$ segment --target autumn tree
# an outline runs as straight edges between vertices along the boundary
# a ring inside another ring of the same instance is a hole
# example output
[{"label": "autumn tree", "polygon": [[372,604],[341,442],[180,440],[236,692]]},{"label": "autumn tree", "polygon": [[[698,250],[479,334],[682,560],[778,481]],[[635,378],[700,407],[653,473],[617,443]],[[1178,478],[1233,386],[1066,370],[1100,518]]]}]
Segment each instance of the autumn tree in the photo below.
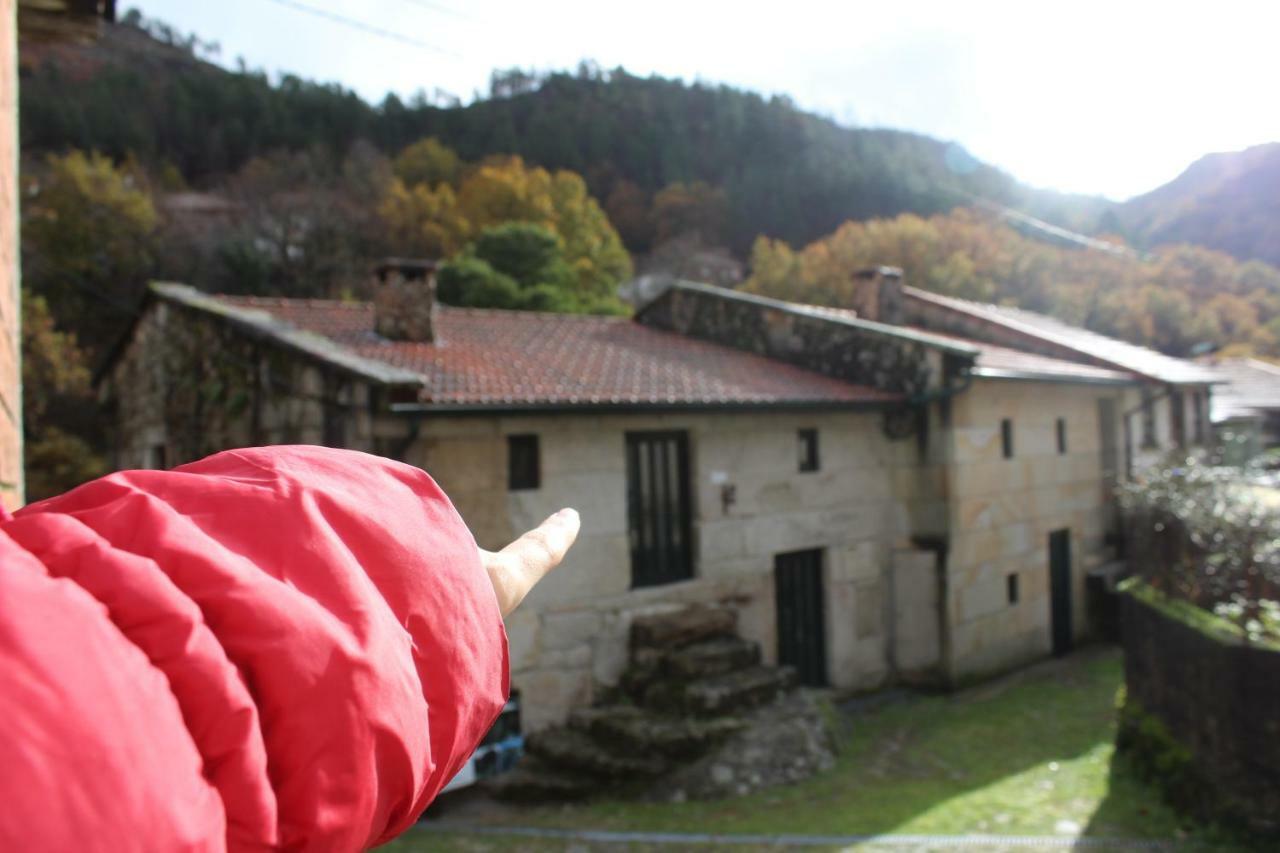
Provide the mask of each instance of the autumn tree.
[{"label": "autumn tree", "polygon": [[470,226],[460,210],[454,190],[445,183],[434,189],[425,184],[408,185],[398,177],[389,184],[378,210],[396,252],[405,255],[438,258],[451,257],[461,249],[470,230]]},{"label": "autumn tree", "polygon": [[461,306],[582,313],[625,313],[625,307],[612,292],[581,291],[579,277],[567,258],[562,238],[548,227],[532,223],[511,222],[485,229],[458,257],[443,265],[438,275],[439,297],[443,302]]},{"label": "autumn tree", "polygon": [[646,252],[652,247],[655,229],[651,214],[651,203],[649,195],[639,185],[629,180],[623,179],[615,182],[606,199],[605,206],[606,213],[626,246],[635,252]]},{"label": "autumn tree", "polygon": [[157,215],[151,199],[137,175],[119,168],[104,156],[76,151],[47,158],[44,166],[28,182],[22,222],[24,284],[35,294],[44,298],[60,328],[72,331],[90,352],[100,353],[127,323],[153,270]]},{"label": "autumn tree", "polygon": [[654,224],[656,241],[660,243],[681,237],[696,236],[699,241],[713,245],[720,243],[723,239],[727,221],[728,203],[725,191],[701,181],[695,181],[690,183],[677,182],[670,184],[655,194],[652,204],[652,219]]},{"label": "autumn tree", "polygon": [[605,304],[613,300],[617,285],[631,273],[631,262],[620,238],[579,174],[563,170],[555,173],[527,165],[519,157],[493,158],[468,170],[455,192],[448,184],[409,186],[399,178],[391,183],[378,208],[390,234],[398,241],[399,252],[450,258],[489,229],[509,223],[524,223],[545,228],[557,238],[559,249],[572,274],[574,301],[580,305]]},{"label": "autumn tree", "polygon": [[908,285],[958,297],[1019,306],[1175,355],[1187,356],[1205,344],[1230,347],[1232,353],[1280,354],[1280,271],[1258,262],[1241,263],[1221,253],[1193,246],[1163,247],[1146,256],[1055,245],[1021,234],[997,218],[977,210],[961,209],[928,218],[905,214],[894,218],[845,223],[830,235],[797,251],[780,241],[758,238],[751,254],[752,274],[746,290],[800,301],[837,306],[850,304],[851,271],[867,265],[888,264],[902,267]]},{"label": "autumn tree", "polygon": [[455,184],[460,176],[463,164],[456,152],[433,137],[427,137],[403,149],[395,158],[393,166],[395,176],[407,186],[412,187],[422,185],[433,188],[441,184]]},{"label": "autumn tree", "polygon": [[24,289],[22,296],[22,354],[24,453],[27,499],[38,500],[57,494],[104,473],[105,463],[97,448],[103,444],[85,356],[74,335],[58,329],[47,300]]}]

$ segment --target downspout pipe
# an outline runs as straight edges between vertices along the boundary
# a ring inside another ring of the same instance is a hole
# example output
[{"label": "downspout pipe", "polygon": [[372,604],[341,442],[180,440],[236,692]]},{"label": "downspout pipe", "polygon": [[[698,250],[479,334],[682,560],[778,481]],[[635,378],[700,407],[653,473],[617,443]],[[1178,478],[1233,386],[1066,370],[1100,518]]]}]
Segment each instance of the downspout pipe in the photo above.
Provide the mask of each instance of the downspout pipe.
[{"label": "downspout pipe", "polygon": [[972,385],[974,378],[971,366],[963,366],[957,372],[961,379],[960,385],[947,385],[937,390],[923,392],[910,396],[907,401],[910,406],[926,406],[936,402],[941,402],[949,400],[968,390]]},{"label": "downspout pipe", "polygon": [[394,453],[394,458],[399,461],[408,463],[406,457],[413,444],[416,442],[420,434],[421,423],[423,415],[419,413],[414,413],[409,415],[409,422],[407,434],[397,446]]}]

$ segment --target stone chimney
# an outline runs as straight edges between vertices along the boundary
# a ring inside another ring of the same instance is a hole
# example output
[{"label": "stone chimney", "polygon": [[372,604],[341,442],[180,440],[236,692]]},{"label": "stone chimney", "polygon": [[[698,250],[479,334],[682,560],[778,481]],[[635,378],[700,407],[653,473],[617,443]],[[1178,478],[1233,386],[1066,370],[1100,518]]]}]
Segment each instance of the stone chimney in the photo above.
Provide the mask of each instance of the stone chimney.
[{"label": "stone chimney", "polygon": [[853,275],[852,306],[860,318],[898,326],[902,321],[903,286],[901,268],[879,266],[856,270]]},{"label": "stone chimney", "polygon": [[379,335],[392,340],[431,343],[435,341],[436,286],[435,271],[438,264],[432,260],[388,257],[375,266],[374,300],[375,330]]}]

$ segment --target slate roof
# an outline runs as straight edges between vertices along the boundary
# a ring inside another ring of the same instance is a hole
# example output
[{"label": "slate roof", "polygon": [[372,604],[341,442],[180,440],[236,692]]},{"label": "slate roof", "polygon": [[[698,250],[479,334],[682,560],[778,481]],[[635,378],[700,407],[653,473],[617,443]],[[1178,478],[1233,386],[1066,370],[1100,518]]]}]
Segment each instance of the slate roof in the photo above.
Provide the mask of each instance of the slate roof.
[{"label": "slate roof", "polygon": [[[1037,379],[1112,384],[1128,384],[1138,381],[1138,377],[1130,372],[1099,367],[1036,354],[978,341],[956,337],[955,339],[976,347],[979,351],[972,374],[981,378],[1004,379]],[[943,337],[952,337],[932,331],[931,334]]]},{"label": "slate roof", "polygon": [[1211,419],[1214,423],[1242,417],[1254,417],[1269,413],[1280,412],[1280,366],[1271,363],[1249,358],[1220,359],[1204,363],[1214,371],[1225,384],[1215,386],[1211,395]]},{"label": "slate roof", "polygon": [[945,296],[905,286],[904,293],[907,297],[960,313],[1011,332],[1047,343],[1105,363],[1109,367],[1170,384],[1208,384],[1219,380],[1213,372],[1192,362],[1170,356],[1077,327],[1045,315],[1025,310]]},{"label": "slate roof", "polygon": [[308,353],[332,361],[335,357],[368,373],[371,364],[399,383],[412,376],[422,381],[421,401],[434,407],[544,408],[630,405],[643,406],[874,406],[902,400],[901,395],[828,377],[772,359],[644,326],[625,318],[460,308],[438,305],[436,343],[388,341],[375,333],[371,303],[205,295],[184,286],[158,285],[154,292],[275,336],[291,336],[292,345],[301,341]]},{"label": "slate roof", "polygon": [[[1114,384],[1127,384],[1137,380],[1132,373],[1104,368],[1040,355],[910,325],[898,327],[931,338],[966,346],[977,352],[972,372],[975,377],[999,379],[1040,379],[1052,381],[1075,381]],[[851,309],[817,306],[809,306],[814,312],[826,317],[854,319],[859,316]]]}]

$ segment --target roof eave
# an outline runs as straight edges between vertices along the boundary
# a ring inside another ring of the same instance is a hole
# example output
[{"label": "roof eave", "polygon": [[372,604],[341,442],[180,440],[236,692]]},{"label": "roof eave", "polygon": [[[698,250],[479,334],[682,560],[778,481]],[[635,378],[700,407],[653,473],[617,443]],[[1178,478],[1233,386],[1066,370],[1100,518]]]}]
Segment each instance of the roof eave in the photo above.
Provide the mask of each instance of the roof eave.
[{"label": "roof eave", "polygon": [[678,289],[702,293],[720,298],[734,299],[796,316],[819,320],[877,333],[930,347],[955,355],[976,359],[981,352],[978,348],[943,338],[893,325],[859,318],[838,316],[815,307],[690,281],[676,280],[635,312],[638,318],[673,289]]},{"label": "roof eave", "polygon": [[537,415],[572,414],[629,414],[810,411],[873,411],[900,406],[906,402],[905,395],[891,398],[861,401],[729,401],[721,402],[699,401],[641,401],[576,403],[558,402],[437,403],[392,403],[389,407],[391,414],[411,416],[432,415],[491,415],[514,414]]},{"label": "roof eave", "polygon": [[267,311],[232,305],[185,284],[169,282],[151,282],[148,291],[159,299],[213,316],[230,324],[243,332],[304,355],[362,379],[381,385],[424,387],[427,380],[423,374],[394,367],[350,352],[324,336],[297,328],[276,319]]},{"label": "roof eave", "polygon": [[1047,382],[1063,384],[1078,384],[1129,387],[1141,385],[1143,381],[1140,377],[1096,377],[1043,373],[1032,371],[1005,370],[988,368],[975,368],[971,374],[978,379],[1038,382]]},{"label": "roof eave", "polygon": [[958,305],[950,298],[912,287],[903,287],[904,295],[922,300],[943,308],[961,313],[980,321],[990,323],[1032,338],[1045,341],[1068,349],[1081,355],[1107,362],[1117,368],[1131,372],[1150,381],[1173,385],[1203,385],[1222,384],[1223,380],[1209,377],[1207,371],[1203,378],[1177,379],[1154,375],[1149,372],[1135,369],[1111,360],[1094,355],[1067,341],[1062,340],[1057,336],[1027,326],[1009,318],[992,317],[963,305]]}]

